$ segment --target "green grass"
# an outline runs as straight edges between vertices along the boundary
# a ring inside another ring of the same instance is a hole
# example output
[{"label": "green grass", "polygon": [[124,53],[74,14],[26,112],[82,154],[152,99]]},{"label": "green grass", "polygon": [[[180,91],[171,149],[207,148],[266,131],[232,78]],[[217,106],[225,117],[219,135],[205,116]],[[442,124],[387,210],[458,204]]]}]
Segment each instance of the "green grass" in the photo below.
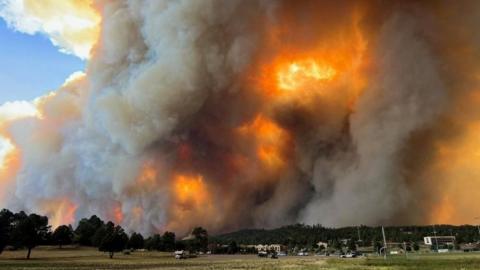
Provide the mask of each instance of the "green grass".
[{"label": "green grass", "polygon": [[60,249],[54,248],[41,247],[33,250],[31,260],[24,260],[26,251],[6,251],[0,255],[0,269],[90,269],[190,269],[194,270],[205,269],[213,270],[220,269],[320,269],[358,270],[362,269],[387,270],[431,270],[457,269],[467,270],[480,269],[480,254],[469,254],[465,253],[410,255],[408,259],[400,256],[387,258],[388,260],[378,257],[347,259],[315,257],[283,257],[277,260],[262,258],[250,255],[222,255],[206,256],[185,260],[175,260],[170,253],[152,252],[135,252],[130,255],[116,254],[114,259],[109,259],[108,255],[91,248]]}]

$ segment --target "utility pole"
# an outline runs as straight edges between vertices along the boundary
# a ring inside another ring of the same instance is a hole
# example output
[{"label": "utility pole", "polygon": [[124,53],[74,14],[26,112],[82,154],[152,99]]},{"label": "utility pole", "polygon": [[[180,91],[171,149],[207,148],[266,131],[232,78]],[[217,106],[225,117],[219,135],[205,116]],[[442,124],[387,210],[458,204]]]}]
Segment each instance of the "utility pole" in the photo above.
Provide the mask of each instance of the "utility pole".
[{"label": "utility pole", "polygon": [[384,246],[384,258],[386,261],[387,257],[387,245],[385,233],[383,225],[382,227],[382,231]]},{"label": "utility pole", "polygon": [[438,240],[436,235],[435,224],[433,226],[433,231],[436,244],[436,251],[438,254]]}]

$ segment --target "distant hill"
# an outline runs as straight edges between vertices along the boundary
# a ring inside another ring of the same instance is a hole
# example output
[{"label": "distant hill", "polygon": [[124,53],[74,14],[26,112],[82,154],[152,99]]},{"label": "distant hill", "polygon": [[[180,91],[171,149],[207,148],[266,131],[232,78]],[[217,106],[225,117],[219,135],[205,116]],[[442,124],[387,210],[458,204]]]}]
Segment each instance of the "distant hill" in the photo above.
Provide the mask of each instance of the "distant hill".
[{"label": "distant hill", "polygon": [[[277,244],[292,245],[311,246],[320,241],[332,243],[336,241],[351,239],[365,245],[370,245],[376,241],[382,241],[381,227],[370,227],[366,226],[335,228],[327,228],[320,225],[316,225],[312,226],[300,224],[296,224],[268,230],[266,229],[246,229],[211,237],[210,241],[221,244],[228,244],[234,241],[238,244]],[[388,242],[419,242],[423,241],[423,237],[433,235],[433,226],[393,226],[391,227],[385,227],[386,237]],[[449,225],[435,225],[435,232],[438,236],[443,235],[452,235],[456,236],[459,243],[472,242],[479,240],[480,236],[476,226],[468,225],[457,226]]]}]

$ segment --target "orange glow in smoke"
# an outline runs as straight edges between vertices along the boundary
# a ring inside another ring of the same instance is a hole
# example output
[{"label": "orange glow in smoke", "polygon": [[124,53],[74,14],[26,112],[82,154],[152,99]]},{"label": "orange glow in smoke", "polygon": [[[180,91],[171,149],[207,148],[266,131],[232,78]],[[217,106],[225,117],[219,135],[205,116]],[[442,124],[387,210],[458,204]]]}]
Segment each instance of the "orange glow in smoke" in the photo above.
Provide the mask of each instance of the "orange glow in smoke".
[{"label": "orange glow in smoke", "polygon": [[194,176],[192,177],[183,175],[179,175],[175,177],[174,184],[174,188],[177,199],[182,204],[196,205],[200,205],[207,200],[207,192],[205,184],[202,176]]},{"label": "orange glow in smoke", "polygon": [[172,206],[169,210],[169,214],[170,216],[168,224],[166,226],[167,229],[176,228],[181,228],[185,231],[189,229],[189,220],[196,220],[195,224],[202,224],[204,219],[210,220],[214,220],[216,212],[211,201],[207,184],[202,175],[194,175],[178,174],[173,177],[172,189],[173,193],[172,202]]},{"label": "orange glow in smoke", "polygon": [[157,178],[158,174],[157,170],[154,166],[154,165],[150,163],[146,163],[141,170],[138,179],[138,184],[149,184],[154,183]]},{"label": "orange glow in smoke", "polygon": [[56,199],[45,201],[41,203],[41,207],[45,213],[49,217],[49,221],[53,228],[55,228],[61,225],[65,225],[72,224],[75,220],[75,213],[77,209],[76,205],[68,199]]},{"label": "orange glow in smoke", "polygon": [[285,90],[294,90],[303,87],[308,84],[317,83],[324,80],[331,80],[336,75],[336,71],[331,66],[319,64],[318,62],[312,59],[307,60],[299,61],[284,65],[280,67],[277,73],[277,83],[279,88]]},{"label": "orange glow in smoke", "polygon": [[[435,199],[428,222],[433,223],[440,223],[457,224],[471,221],[477,215],[471,211],[472,207],[476,205],[480,196],[480,140],[478,140],[478,134],[480,134],[480,121],[473,122],[464,122],[464,133],[448,141],[439,141],[436,146],[437,148],[436,159],[432,167],[426,177],[431,178],[431,193],[435,195]],[[469,99],[476,102],[480,101],[480,96],[468,96]],[[429,174],[437,176],[434,178]]]},{"label": "orange glow in smoke", "polygon": [[262,115],[258,115],[253,122],[247,124],[239,128],[239,132],[243,135],[250,137],[252,135],[255,139],[257,147],[257,156],[264,164],[270,167],[277,168],[283,166],[285,162],[284,149],[286,147],[289,140],[289,136],[287,132],[281,128],[275,123]]},{"label": "orange glow in smoke", "polygon": [[14,181],[15,177],[18,172],[20,168],[21,163],[20,158],[20,151],[12,145],[12,148],[8,150],[8,151],[3,158],[2,162],[0,165],[0,203],[4,197],[5,197],[9,184]]},{"label": "orange glow in smoke", "polygon": [[115,223],[119,224],[120,223],[123,221],[124,217],[121,206],[117,206],[116,208],[115,206],[114,213],[114,217]]}]

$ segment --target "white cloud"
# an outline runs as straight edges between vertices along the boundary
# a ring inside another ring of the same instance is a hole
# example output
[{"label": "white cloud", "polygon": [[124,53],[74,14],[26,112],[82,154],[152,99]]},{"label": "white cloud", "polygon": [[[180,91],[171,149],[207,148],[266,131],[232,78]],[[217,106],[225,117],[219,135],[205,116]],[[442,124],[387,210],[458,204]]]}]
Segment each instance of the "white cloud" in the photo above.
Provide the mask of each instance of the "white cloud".
[{"label": "white cloud", "polygon": [[0,0],[0,15],[7,23],[12,28],[23,33],[30,34],[42,33],[48,36],[53,44],[58,47],[61,52],[75,55],[82,59],[89,58],[91,48],[97,40],[99,32],[100,17],[92,7],[91,1],[87,1],[64,0],[60,1],[50,0],[35,1],[27,0]]}]

